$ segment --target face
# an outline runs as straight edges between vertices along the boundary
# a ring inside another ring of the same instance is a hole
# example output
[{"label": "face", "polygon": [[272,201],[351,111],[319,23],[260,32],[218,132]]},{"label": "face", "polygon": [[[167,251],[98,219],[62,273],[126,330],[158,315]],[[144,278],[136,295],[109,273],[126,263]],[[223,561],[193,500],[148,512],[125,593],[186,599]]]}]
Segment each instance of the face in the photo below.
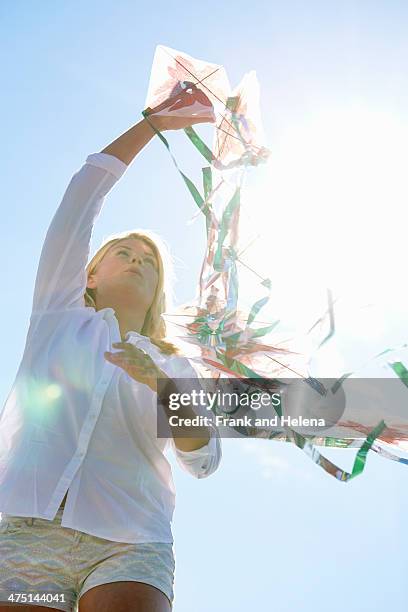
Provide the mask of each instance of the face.
[{"label": "face", "polygon": [[158,263],[152,248],[142,240],[135,238],[127,238],[119,241],[111,247],[97,266],[95,271],[88,278],[87,288],[96,289],[96,300],[99,308],[106,307],[110,305],[119,305],[147,312],[153,301],[159,278]]}]

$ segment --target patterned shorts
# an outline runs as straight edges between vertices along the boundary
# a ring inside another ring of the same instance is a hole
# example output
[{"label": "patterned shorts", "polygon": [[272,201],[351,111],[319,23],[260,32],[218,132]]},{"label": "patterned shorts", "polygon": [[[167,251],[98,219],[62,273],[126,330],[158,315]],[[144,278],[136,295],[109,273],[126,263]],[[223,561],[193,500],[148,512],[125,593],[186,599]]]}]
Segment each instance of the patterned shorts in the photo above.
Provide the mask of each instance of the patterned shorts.
[{"label": "patterned shorts", "polygon": [[4,515],[0,525],[0,602],[7,603],[13,601],[8,598],[12,594],[20,594],[19,599],[14,596],[14,602],[55,608],[68,612],[77,612],[79,599],[87,590],[99,585],[119,581],[135,581],[149,584],[163,592],[172,604],[174,598],[173,587],[175,563],[172,544],[158,542],[129,544],[111,541],[65,527],[61,527],[63,508],[60,507],[53,521],[39,518],[27,518]]}]

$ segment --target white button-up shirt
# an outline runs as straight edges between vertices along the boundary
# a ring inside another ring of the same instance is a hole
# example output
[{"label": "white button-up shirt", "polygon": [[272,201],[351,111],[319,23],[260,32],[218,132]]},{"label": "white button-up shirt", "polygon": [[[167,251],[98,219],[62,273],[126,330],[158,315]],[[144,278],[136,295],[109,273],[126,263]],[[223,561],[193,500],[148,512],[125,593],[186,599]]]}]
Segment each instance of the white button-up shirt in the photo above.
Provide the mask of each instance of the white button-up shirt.
[{"label": "white button-up shirt", "polygon": [[[23,357],[12,388],[0,415],[0,512],[8,515],[53,520],[67,490],[67,496],[61,525],[117,542],[173,542],[171,523],[174,509],[175,493],[171,467],[164,453],[168,446],[172,448],[181,467],[197,478],[206,477],[216,470],[222,457],[218,429],[212,428],[210,443],[194,451],[184,452],[176,448],[173,438],[157,438],[157,394],[105,359],[104,352],[112,350],[112,343],[121,341],[119,326],[113,308],[98,310],[85,306],[86,270],[92,228],[106,195],[128,167],[114,156],[99,153],[88,156],[86,163],[73,177],[48,230],[40,259],[35,286],[32,313]],[[148,353],[159,368],[172,378],[197,378],[197,374],[187,357],[164,355],[146,336],[130,331],[125,338]]]}]

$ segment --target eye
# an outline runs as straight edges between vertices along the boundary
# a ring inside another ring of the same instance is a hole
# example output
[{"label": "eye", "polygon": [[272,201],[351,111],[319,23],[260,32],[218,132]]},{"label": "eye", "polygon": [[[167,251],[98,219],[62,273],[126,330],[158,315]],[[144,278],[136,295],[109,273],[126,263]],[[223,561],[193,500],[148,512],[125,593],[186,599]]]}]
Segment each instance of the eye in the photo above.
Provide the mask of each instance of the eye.
[{"label": "eye", "polygon": [[159,268],[158,267],[158,263],[155,258],[154,258],[150,256],[147,260],[153,267],[156,272],[158,272]]},{"label": "eye", "polygon": [[128,255],[128,252],[124,250],[120,250],[122,251],[118,251],[118,254],[123,254]]}]

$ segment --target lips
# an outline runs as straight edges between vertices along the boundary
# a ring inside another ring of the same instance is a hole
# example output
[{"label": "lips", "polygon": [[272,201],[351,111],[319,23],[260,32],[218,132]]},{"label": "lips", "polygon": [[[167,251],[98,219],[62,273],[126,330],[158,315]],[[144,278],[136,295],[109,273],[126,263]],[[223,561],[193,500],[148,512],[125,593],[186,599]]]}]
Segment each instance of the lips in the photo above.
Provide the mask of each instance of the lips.
[{"label": "lips", "polygon": [[141,272],[139,270],[135,269],[128,269],[129,270],[126,270],[132,274],[140,276],[142,278],[143,276]]}]

